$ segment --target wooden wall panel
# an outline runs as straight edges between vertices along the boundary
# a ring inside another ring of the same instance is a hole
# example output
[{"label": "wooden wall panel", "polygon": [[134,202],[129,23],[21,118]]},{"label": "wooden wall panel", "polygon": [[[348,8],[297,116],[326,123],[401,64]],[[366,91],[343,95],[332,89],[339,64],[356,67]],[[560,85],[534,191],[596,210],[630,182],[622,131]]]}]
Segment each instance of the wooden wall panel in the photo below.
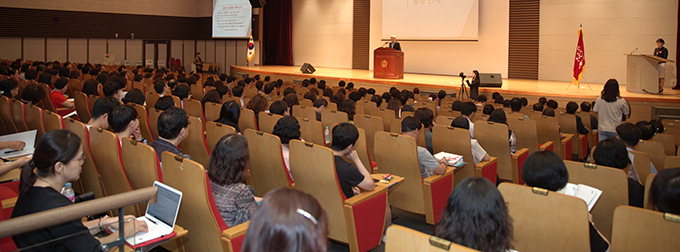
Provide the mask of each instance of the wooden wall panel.
[{"label": "wooden wall panel", "polygon": [[126,52],[125,49],[125,40],[121,39],[108,39],[107,42],[108,54],[110,54],[114,57],[113,60],[114,64],[123,64],[125,61]]},{"label": "wooden wall panel", "polygon": [[34,61],[45,61],[45,38],[24,38],[23,41],[24,59]]},{"label": "wooden wall panel", "polygon": [[510,0],[509,37],[508,78],[538,79],[539,31],[540,0]]},{"label": "wooden wall panel", "polygon": [[19,58],[21,58],[21,53],[22,47],[21,43],[21,38],[15,37],[0,37],[0,55],[3,55],[0,58],[8,59],[13,60]]},{"label": "wooden wall panel", "polygon": [[362,69],[369,70],[370,46],[370,0],[354,0],[353,15],[352,57],[352,69]]},{"label": "wooden wall panel", "polygon": [[71,38],[68,42],[68,60],[71,62],[83,63],[87,63],[87,39],[79,38]]}]

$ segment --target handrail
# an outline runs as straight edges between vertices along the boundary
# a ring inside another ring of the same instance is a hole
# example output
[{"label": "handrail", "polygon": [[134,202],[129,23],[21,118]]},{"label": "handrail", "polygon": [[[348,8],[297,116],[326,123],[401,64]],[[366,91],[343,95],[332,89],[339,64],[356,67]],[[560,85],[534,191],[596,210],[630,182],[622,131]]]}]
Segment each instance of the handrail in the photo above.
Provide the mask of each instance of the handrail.
[{"label": "handrail", "polygon": [[0,222],[0,237],[7,237],[64,223],[70,221],[81,219],[84,216],[94,215],[114,209],[118,209],[130,205],[132,205],[152,199],[157,191],[157,187],[152,186],[106,197],[48,210],[3,221]]}]

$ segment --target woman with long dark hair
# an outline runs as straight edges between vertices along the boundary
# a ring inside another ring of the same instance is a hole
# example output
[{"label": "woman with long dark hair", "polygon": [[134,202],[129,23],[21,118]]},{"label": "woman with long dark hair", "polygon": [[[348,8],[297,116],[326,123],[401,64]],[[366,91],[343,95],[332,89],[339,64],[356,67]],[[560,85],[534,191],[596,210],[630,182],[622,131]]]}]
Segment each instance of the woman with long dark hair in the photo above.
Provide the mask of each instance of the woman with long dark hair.
[{"label": "woman with long dark hair", "polygon": [[[21,177],[20,194],[12,214],[13,218],[74,204],[67,198],[59,192],[67,182],[78,180],[80,175],[84,158],[80,138],[72,132],[65,130],[54,130],[47,133],[41,137],[36,147],[32,160],[22,168]],[[36,245],[27,251],[101,251],[100,243],[107,243],[115,241],[119,236],[118,231],[99,239],[93,236],[108,227],[117,229],[117,218],[110,218],[106,216],[100,219],[86,222],[76,220],[53,226],[13,236],[13,238],[18,248],[25,248]],[[145,222],[135,220],[132,225],[125,225],[125,236],[129,237],[139,232],[146,232],[147,227]],[[127,219],[135,217],[126,216]]]},{"label": "woman with long dark hair", "polygon": [[628,173],[635,172],[625,168],[631,164],[631,161],[628,157],[628,152],[624,143],[618,139],[607,139],[598,143],[596,148],[593,153],[594,162],[598,165],[621,169],[625,171],[628,178],[628,193],[629,205],[639,207],[643,207],[644,197],[644,188],[641,184],[631,177]]},{"label": "woman with long dark hair", "polygon": [[436,225],[435,235],[439,237],[461,245],[482,251],[493,252],[505,252],[512,248],[512,221],[510,217],[502,195],[492,183],[483,178],[466,178],[457,185],[449,197],[446,208],[442,214],[442,220]]},{"label": "woman with long dark hair", "polygon": [[239,129],[238,125],[240,114],[240,108],[239,104],[235,101],[231,100],[226,102],[222,105],[219,118],[215,122],[233,127],[235,128],[237,132],[240,132],[240,127]]},{"label": "woman with long dark hair", "polygon": [[472,78],[472,82],[469,81],[467,82],[469,87],[470,87],[470,98],[476,100],[479,95],[479,91],[480,83],[479,74],[478,70],[473,70]]},{"label": "woman with long dark hair", "polygon": [[630,106],[626,100],[620,96],[619,85],[616,79],[609,79],[605,84],[603,89],[601,92],[601,96],[596,99],[593,111],[598,114],[598,127],[599,141],[611,138],[616,138],[616,127],[626,118],[630,117]]},{"label": "woman with long dark hair", "polygon": [[326,252],[328,247],[327,228],[328,223],[326,213],[314,197],[306,193],[289,188],[278,188],[267,193],[264,197],[262,205],[255,211],[248,229],[242,251],[247,252]]}]

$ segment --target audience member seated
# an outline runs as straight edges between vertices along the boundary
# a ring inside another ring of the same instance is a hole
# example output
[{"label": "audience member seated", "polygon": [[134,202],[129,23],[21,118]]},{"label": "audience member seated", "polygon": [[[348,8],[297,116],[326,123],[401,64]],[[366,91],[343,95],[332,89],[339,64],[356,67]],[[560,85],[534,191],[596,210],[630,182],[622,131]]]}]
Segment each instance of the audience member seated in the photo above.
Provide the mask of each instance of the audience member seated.
[{"label": "audience member seated", "polygon": [[27,104],[38,105],[43,98],[47,95],[43,89],[42,87],[37,84],[33,83],[34,84],[30,84],[23,89],[21,93],[21,100],[22,102]]},{"label": "audience member seated", "polygon": [[275,101],[270,105],[269,110],[270,113],[285,116],[290,116],[290,111],[287,103],[283,101],[279,100],[277,101]]},{"label": "audience member seated", "polygon": [[649,122],[651,125],[651,126],[655,133],[660,133],[658,134],[664,133],[664,128],[663,124],[660,120],[656,119],[654,119],[649,121]]},{"label": "audience member seated", "polygon": [[593,158],[596,164],[624,170],[628,176],[628,197],[629,205],[643,208],[644,191],[644,187],[637,181],[630,177],[631,170],[626,169],[631,163],[628,157],[628,152],[624,143],[620,139],[607,139],[599,142],[593,154]]},{"label": "audience member seated", "polygon": [[661,170],[655,177],[650,188],[650,199],[658,211],[673,214],[680,215],[680,168],[672,168],[668,169]]},{"label": "audience member seated", "polygon": [[171,95],[172,93],[172,91],[170,87],[168,86],[166,81],[162,80],[159,80],[154,83],[154,91],[162,97]]},{"label": "audience member seated", "polygon": [[103,92],[105,97],[114,97],[119,100],[121,100],[122,92],[122,88],[119,83],[114,82],[110,82],[103,85]]},{"label": "audience member seated", "polygon": [[[54,85],[54,89],[50,93],[50,98],[56,109],[67,108],[72,109],[76,106],[73,101],[69,101],[65,94],[69,88],[68,83],[68,79],[63,77],[56,79]],[[64,115],[69,113],[74,110],[63,112],[60,111],[59,115]]]},{"label": "audience member seated", "polygon": [[95,96],[99,96],[99,85],[100,85],[97,81],[93,79],[90,79],[84,82],[82,89],[82,92],[89,96],[90,95]]},{"label": "audience member seated", "polygon": [[349,121],[353,121],[354,115],[356,114],[355,103],[353,100],[349,99],[347,99],[338,104],[338,111],[344,112],[347,113]]},{"label": "audience member seated", "polygon": [[[490,160],[490,156],[487,153],[478,142],[476,139],[471,138],[471,151],[474,159],[474,163],[477,164],[481,162],[488,161]],[[467,118],[461,116],[454,119],[452,122],[451,126],[456,128],[469,129],[469,122]]]},{"label": "audience member seated", "polygon": [[114,108],[110,113],[108,117],[108,122],[110,130],[117,135],[119,142],[125,137],[129,137],[138,141],[145,142],[141,135],[140,125],[139,124],[138,115],[135,109],[128,105],[121,105]]},{"label": "audience member seated", "polygon": [[171,96],[165,96],[159,98],[154,105],[154,108],[159,110],[163,111],[175,106],[174,101]]},{"label": "audience member seated", "polygon": [[567,103],[566,108],[566,113],[574,115],[576,118],[576,122],[577,130],[579,134],[585,135],[589,133],[589,131],[584,125],[581,117],[577,115],[576,114],[576,110],[577,111],[579,107],[577,103],[571,101]]},{"label": "audience member seated", "polygon": [[592,105],[588,102],[582,102],[580,105],[581,111],[585,113],[588,113],[590,117],[591,130],[596,130],[598,125],[597,117],[589,112],[591,112]]},{"label": "audience member seated", "polygon": [[535,103],[532,107],[533,111],[542,112],[544,108],[544,105],[541,103]]},{"label": "audience member seated", "polygon": [[219,140],[211,156],[209,165],[207,170],[215,203],[220,214],[227,226],[231,227],[248,221],[258,205],[257,201],[259,201],[253,194],[253,190],[250,186],[246,185],[246,170],[249,158],[248,145],[246,138],[239,134],[228,134]]},{"label": "audience member seated", "polygon": [[273,130],[273,134],[279,137],[281,142],[282,154],[285,165],[290,177],[293,178],[290,172],[289,151],[288,145],[290,141],[295,139],[299,140],[301,136],[300,127],[298,120],[294,117],[290,116],[285,116],[278,120]]},{"label": "audience member seated", "polygon": [[546,106],[548,107],[545,107],[542,113],[542,115],[551,117],[555,117],[555,111],[552,107]]},{"label": "audience member seated", "polygon": [[467,119],[469,123],[469,130],[471,138],[474,138],[474,124],[472,120],[477,110],[477,107],[471,102],[466,102],[462,104],[461,105],[461,116]]},{"label": "audience member seated", "polygon": [[328,222],[326,213],[315,198],[308,194],[289,188],[279,188],[266,193],[261,205],[253,214],[246,236],[242,250],[244,252],[279,251],[291,252],[300,251],[327,251],[328,247]]},{"label": "audience member seated", "polygon": [[[342,191],[346,198],[351,198],[361,190],[372,191],[375,186],[369,172],[362,163],[354,147],[359,136],[358,129],[353,124],[347,123],[341,123],[332,128],[332,137],[331,148],[335,157],[335,166],[338,178]],[[345,158],[350,160],[352,163],[345,161]]]},{"label": "audience member seated", "polygon": [[515,97],[510,100],[510,107],[512,112],[515,113],[521,113],[520,110],[521,110],[523,106],[522,105],[522,100],[519,98]]},{"label": "audience member seated", "polygon": [[93,105],[92,114],[90,119],[87,124],[88,129],[93,127],[96,128],[109,129],[109,124],[108,119],[109,115],[113,110],[115,108],[120,105],[119,101],[113,97],[104,97],[96,100]]},{"label": "audience member seated", "polygon": [[470,177],[465,179],[458,184],[450,195],[440,221],[436,226],[435,235],[440,238],[480,251],[489,251],[502,252],[511,251],[513,233],[512,221],[510,217],[503,197],[494,185],[486,179]]},{"label": "audience member seated", "polygon": [[545,104],[546,107],[549,107],[555,110],[557,110],[558,106],[558,102],[552,99],[548,100]]},{"label": "audience member seated", "polygon": [[176,96],[182,101],[187,98],[190,98],[191,96],[190,92],[191,92],[190,86],[186,84],[179,84],[173,89],[172,94],[172,95]]},{"label": "audience member seated", "polygon": [[146,102],[146,99],[143,93],[140,89],[134,88],[127,92],[122,101],[125,104],[132,103],[144,106]]},{"label": "audience member seated", "polygon": [[[488,121],[508,125],[507,120],[507,118],[504,110],[502,109],[495,109],[491,114],[489,117]],[[509,141],[510,150],[513,155],[516,152],[517,148],[517,140],[512,130],[508,129]]]},{"label": "audience member seated", "polygon": [[246,108],[253,110],[255,114],[256,119],[260,118],[259,117],[259,112],[262,112],[268,109],[268,104],[267,100],[263,95],[259,94],[257,94],[250,100],[246,106]]},{"label": "audience member seated", "polygon": [[209,102],[216,103],[221,103],[222,95],[216,90],[208,90],[201,99],[201,103],[203,107],[205,107],[205,103]]},{"label": "audience member seated", "polygon": [[233,127],[238,132],[240,132],[240,127],[239,129],[238,125],[240,114],[240,107],[236,101],[231,100],[224,103],[221,108],[219,118],[215,122]]},{"label": "audience member seated", "polygon": [[325,110],[328,105],[328,101],[324,100],[326,99],[319,98],[313,101],[313,108],[315,112],[316,118],[317,121],[321,121],[321,115],[323,110]]},{"label": "audience member seated", "polygon": [[[32,158],[29,156],[25,156],[12,161],[2,162],[0,164],[0,175],[7,173],[7,172],[21,167],[28,163]],[[24,149],[26,143],[22,141],[5,141],[0,143],[0,150],[7,149],[15,150],[19,151]]]},{"label": "audience member seated", "polygon": [[19,88],[18,84],[16,80],[11,78],[7,78],[9,79],[0,80],[0,94],[8,98],[13,98],[18,96],[19,92]]},{"label": "audience member seated", "polygon": [[434,126],[434,113],[431,109],[427,108],[420,108],[415,111],[414,116],[422,123],[424,132],[426,147],[429,152],[433,154],[432,141],[432,126]]},{"label": "audience member seated", "polygon": [[[55,130],[47,133],[41,137],[36,147],[32,160],[22,168],[21,191],[12,214],[12,218],[18,217],[71,205],[73,204],[68,198],[60,193],[63,185],[69,182],[78,180],[84,158],[80,137],[66,130]],[[94,236],[107,228],[118,229],[118,219],[106,217],[86,222],[75,220],[61,224],[17,235],[12,238],[19,249],[34,246],[30,251],[101,251],[100,244],[112,242],[119,238],[118,232],[107,234],[100,238]],[[135,222],[125,225],[125,238],[140,232],[147,232],[146,222],[134,220],[133,216],[125,216],[126,220]],[[37,169],[37,174],[33,172]]]},{"label": "audience member seated", "polygon": [[486,95],[481,95],[477,96],[476,100],[478,103],[477,105],[481,107],[484,107],[486,104],[488,99]]},{"label": "audience member seated", "polygon": [[[629,174],[629,178],[631,178],[641,184],[646,183],[643,181],[639,178],[637,170],[634,164],[634,155],[629,151],[634,151],[636,146],[639,142],[641,135],[641,133],[638,127],[630,123],[623,123],[616,127],[616,131],[618,138],[622,140],[625,144],[628,151],[628,157],[631,163],[631,170]],[[654,175],[657,171],[654,165],[650,160],[650,173]]]},{"label": "audience member seated", "polygon": [[[568,172],[561,158],[553,152],[549,151],[537,151],[528,157],[522,168],[521,174],[522,178],[527,186],[543,188],[554,192],[558,191],[567,185],[569,178]],[[591,251],[596,252],[607,251],[609,247],[609,243],[603,235],[599,232],[591,221],[589,221],[589,231]]]},{"label": "audience member seated", "polygon": [[648,121],[639,121],[634,125],[639,129],[641,134],[640,136],[640,140],[651,140],[655,134],[655,130],[652,126]]},{"label": "audience member seated", "polygon": [[[432,175],[437,174],[437,175],[442,174],[446,172],[447,166],[447,162],[445,158],[438,160],[425,148],[417,145],[417,150],[419,166],[422,178],[426,178]],[[408,116],[402,120],[401,125],[402,135],[409,136],[417,140],[419,136],[419,131],[421,130],[422,126],[421,122],[413,116]]]},{"label": "audience member seated", "polygon": [[495,109],[493,105],[491,104],[485,104],[483,108],[483,115],[485,115],[490,116],[491,114]]},{"label": "audience member seated", "polygon": [[188,127],[189,123],[187,113],[182,109],[173,107],[160,113],[158,120],[158,130],[159,136],[151,145],[155,150],[159,160],[161,160],[162,154],[165,151],[188,158],[190,158],[190,156],[181,152],[178,147],[181,142],[188,136],[189,132]]},{"label": "audience member seated", "polygon": [[299,100],[296,94],[289,94],[284,96],[283,101],[286,102],[287,106],[292,108],[295,105],[300,105]]}]

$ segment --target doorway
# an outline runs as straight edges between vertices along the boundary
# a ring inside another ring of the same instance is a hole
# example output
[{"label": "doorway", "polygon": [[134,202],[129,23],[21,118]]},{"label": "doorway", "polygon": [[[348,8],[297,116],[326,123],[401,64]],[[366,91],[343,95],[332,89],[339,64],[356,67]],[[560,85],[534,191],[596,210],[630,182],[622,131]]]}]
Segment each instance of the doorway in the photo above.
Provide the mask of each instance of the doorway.
[{"label": "doorway", "polygon": [[171,45],[169,40],[144,40],[143,45],[142,56],[144,60],[144,66],[152,68],[168,68],[168,59],[170,58],[171,50]]}]

